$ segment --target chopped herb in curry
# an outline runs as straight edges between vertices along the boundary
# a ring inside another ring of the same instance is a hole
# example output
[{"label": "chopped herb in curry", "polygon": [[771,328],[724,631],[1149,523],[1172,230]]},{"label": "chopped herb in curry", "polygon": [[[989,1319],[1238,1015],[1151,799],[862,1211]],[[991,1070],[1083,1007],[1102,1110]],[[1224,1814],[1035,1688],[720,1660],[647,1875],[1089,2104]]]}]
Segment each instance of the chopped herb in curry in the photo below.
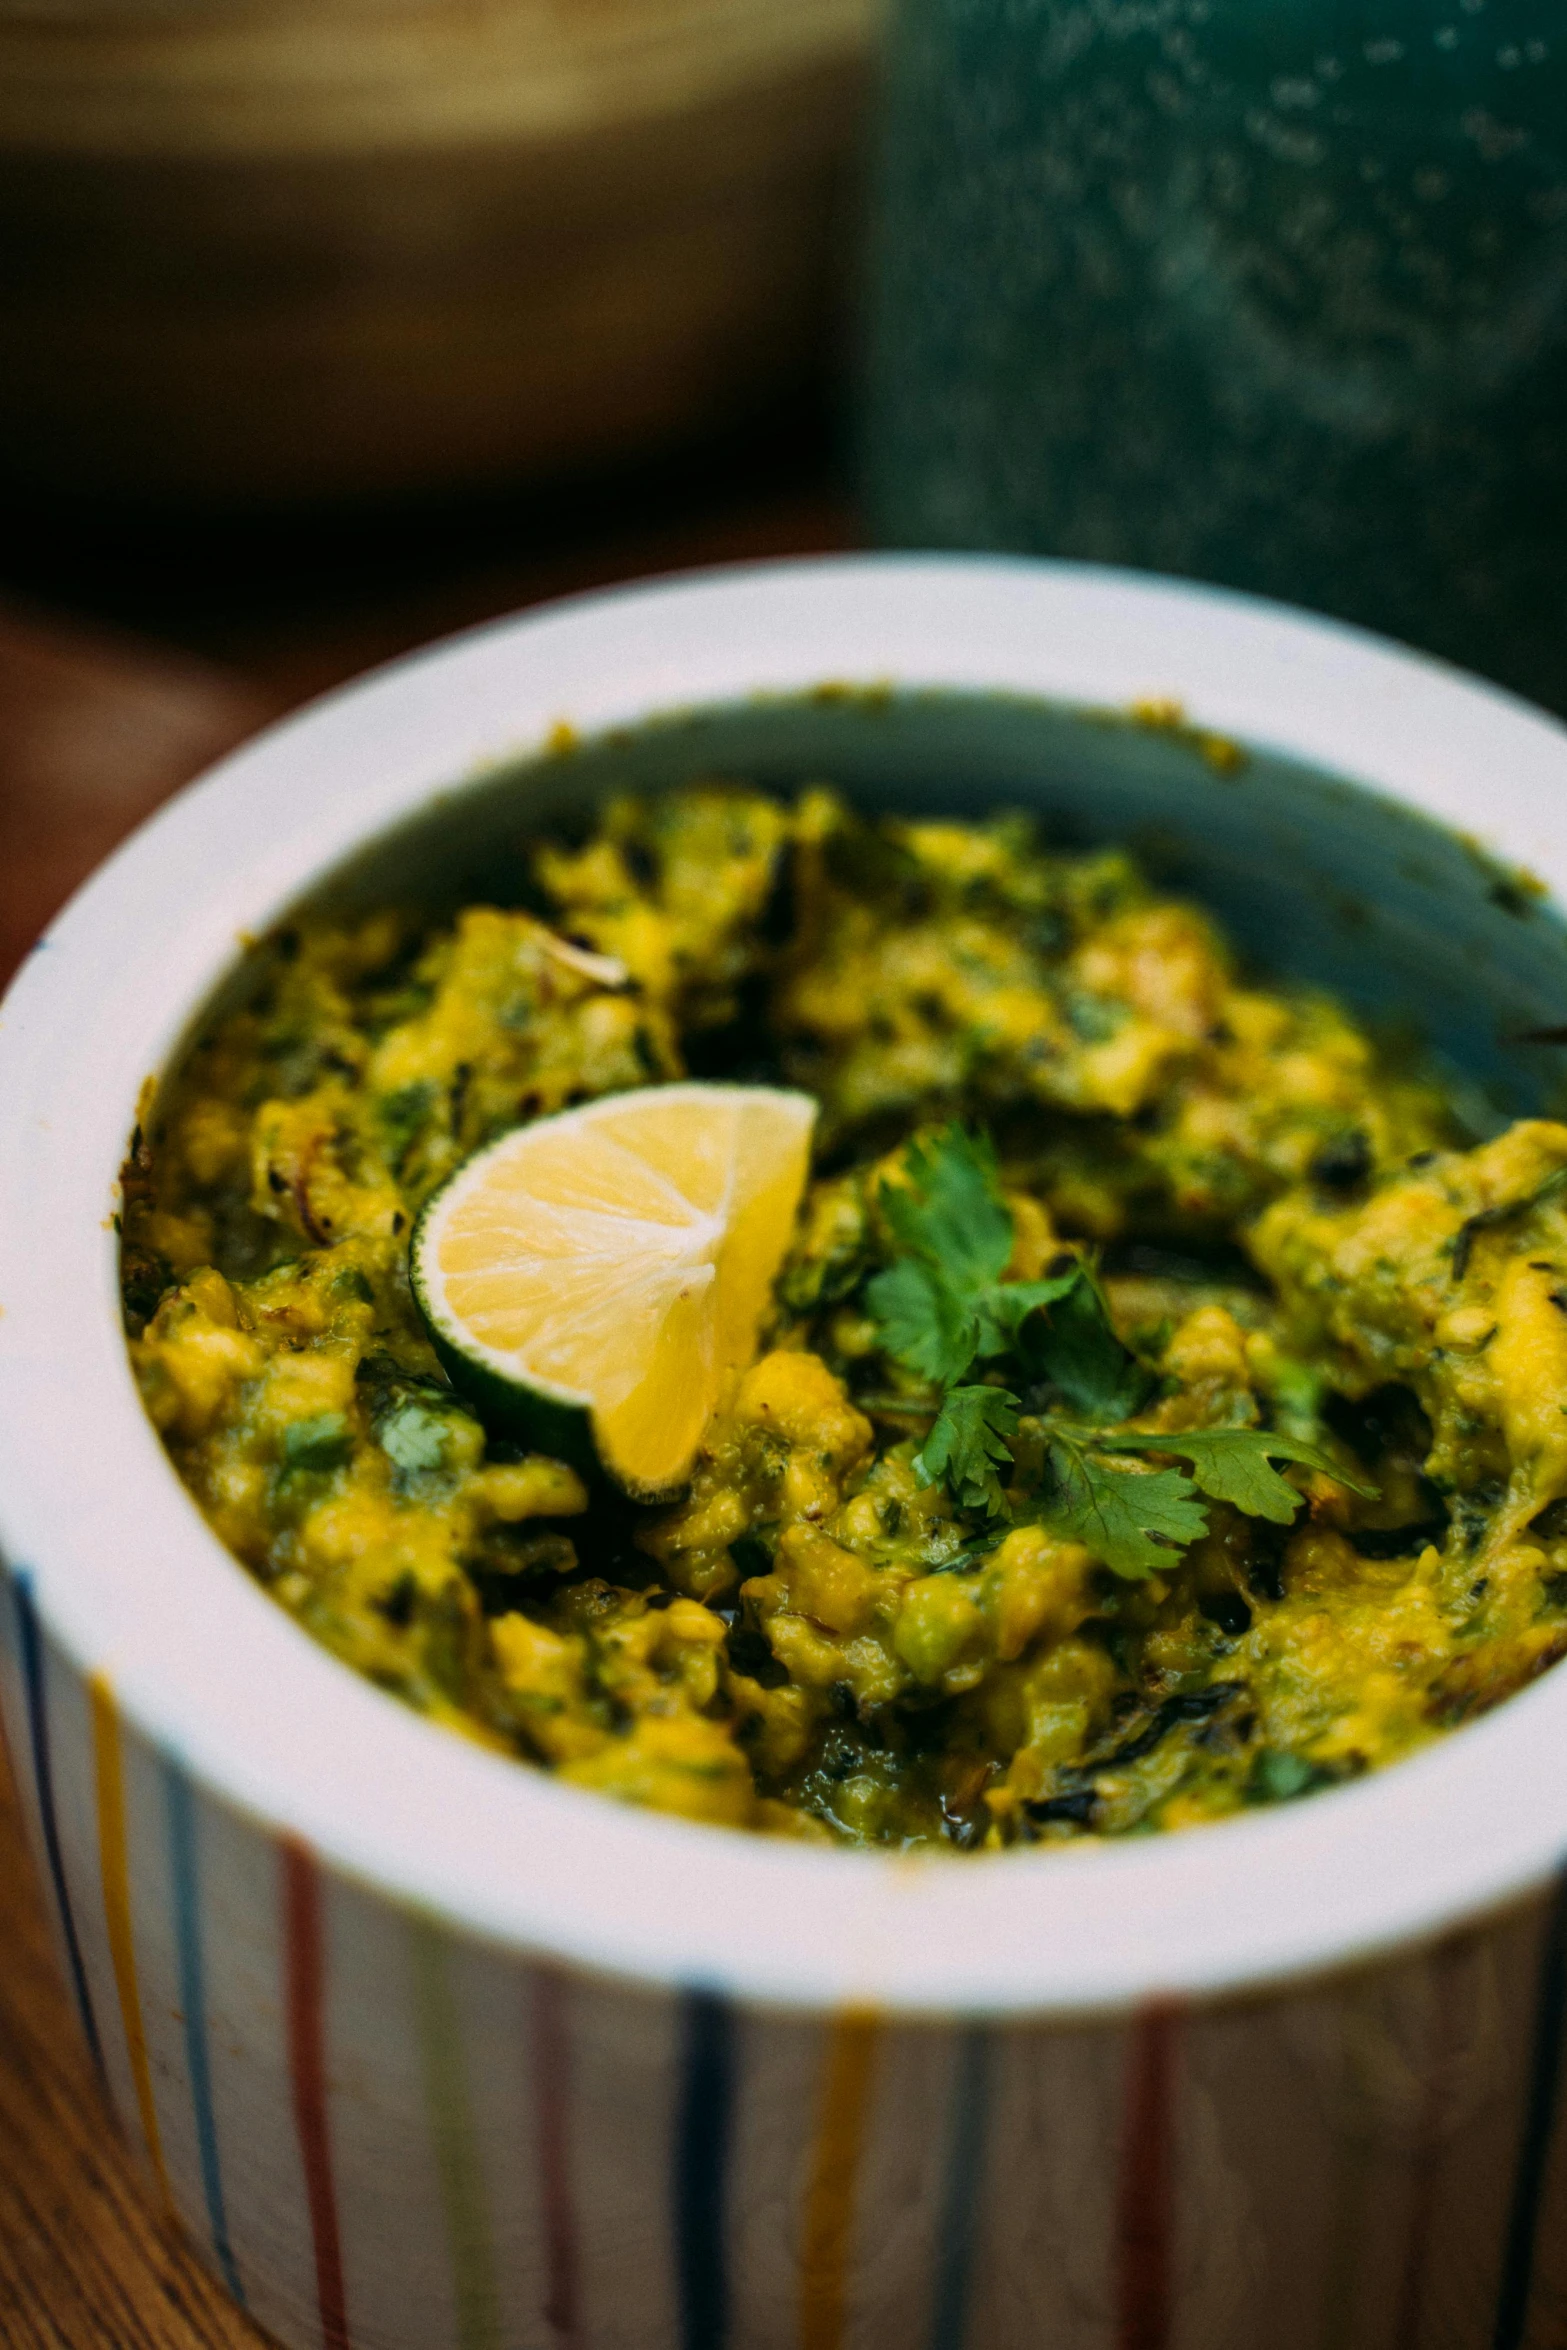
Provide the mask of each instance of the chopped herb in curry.
[{"label": "chopped herb in curry", "polygon": [[[476,904],[445,920],[393,909],[285,930],[259,952],[255,990],[189,1053],[125,1171],[123,1294],[147,1408],[213,1529],[287,1610],[342,1659],[452,1729],[590,1788],[695,1818],[852,1843],[973,1848],[1180,1827],[1305,1794],[1396,1759],[1511,1694],[1567,1652],[1567,1126],[1533,1121],[1474,1145],[1434,1081],[1388,1059],[1333,1001],[1245,976],[1205,915],[1156,894],[1122,854],[1052,854],[1028,823],[863,822],[819,790],[793,806],[720,785],[609,807],[584,843],[536,843],[528,911]],[[690,1075],[803,1086],[820,1102],[815,1170],[758,1359],[732,1383],[678,1503],[641,1507],[489,1432],[440,1370],[408,1288],[411,1219],[452,1168],[506,1128],[588,1098]]]}]

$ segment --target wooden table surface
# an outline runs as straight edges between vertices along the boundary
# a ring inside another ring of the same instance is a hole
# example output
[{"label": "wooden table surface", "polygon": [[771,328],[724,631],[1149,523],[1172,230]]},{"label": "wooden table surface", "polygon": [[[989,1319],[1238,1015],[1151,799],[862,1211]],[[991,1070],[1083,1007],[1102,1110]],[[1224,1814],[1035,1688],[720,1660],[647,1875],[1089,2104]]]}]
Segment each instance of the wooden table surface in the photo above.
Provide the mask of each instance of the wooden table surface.
[{"label": "wooden table surface", "polygon": [[[189,777],[271,717],[410,645],[556,594],[698,563],[840,548],[853,539],[845,504],[811,477],[760,488],[706,482],[699,469],[682,484],[591,503],[580,526],[518,510],[513,545],[506,526],[455,532],[412,531],[389,560],[384,527],[363,561],[323,561],[320,531],[298,535],[296,593],[287,531],[268,537],[265,591],[257,595],[232,552],[214,583],[202,566],[200,537],[186,539],[192,578],[181,580],[177,549],[154,562],[109,529],[81,541],[78,596],[62,532],[36,530],[21,564],[0,558],[0,983],[70,890],[133,825]],[[263,2340],[154,2216],[98,2099],[55,1961],[4,1766],[0,1762],[0,2345],[5,2350],[257,2350]]]}]

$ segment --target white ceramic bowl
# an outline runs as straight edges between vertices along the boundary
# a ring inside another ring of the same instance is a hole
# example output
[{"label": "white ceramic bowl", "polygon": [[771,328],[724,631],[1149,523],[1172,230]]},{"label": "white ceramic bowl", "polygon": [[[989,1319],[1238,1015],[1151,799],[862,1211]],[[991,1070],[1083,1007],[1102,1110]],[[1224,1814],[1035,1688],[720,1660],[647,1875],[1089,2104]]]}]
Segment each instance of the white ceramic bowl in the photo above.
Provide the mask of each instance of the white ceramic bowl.
[{"label": "white ceramic bowl", "polygon": [[[198,2245],[285,2344],[500,2350],[502,2345],[887,2345],[1341,2346],[1558,2342],[1567,2301],[1567,2161],[1554,2153],[1567,1917],[1553,1884],[1567,1847],[1567,1672],[1384,1776],[1192,1835],[956,1861],[850,1854],[738,1836],[614,1806],[451,1738],[353,1676],[276,1609],[208,1532],[139,1407],[117,1319],[114,1189],[143,1080],[164,1068],[241,947],[306,893],[479,868],[528,822],[620,780],[728,770],[964,809],[1027,800],[1083,830],[1135,835],[1253,943],[1375,1005],[1413,1006],[1471,1074],[1526,1107],[1539,1078],[1496,1035],[1567,1013],[1565,933],[1432,817],[1567,892],[1567,731],[1498,692],[1352,630],[1193,586],[1048,563],[899,559],[768,566],[590,598],[480,631],[335,695],[236,754],[134,836],[67,909],[17,981],[0,1019],[0,1543],[10,1574],[0,1694],[69,1973],[114,2106]],[[1237,774],[1177,727],[1082,715],[1167,699],[1251,753]]]}]

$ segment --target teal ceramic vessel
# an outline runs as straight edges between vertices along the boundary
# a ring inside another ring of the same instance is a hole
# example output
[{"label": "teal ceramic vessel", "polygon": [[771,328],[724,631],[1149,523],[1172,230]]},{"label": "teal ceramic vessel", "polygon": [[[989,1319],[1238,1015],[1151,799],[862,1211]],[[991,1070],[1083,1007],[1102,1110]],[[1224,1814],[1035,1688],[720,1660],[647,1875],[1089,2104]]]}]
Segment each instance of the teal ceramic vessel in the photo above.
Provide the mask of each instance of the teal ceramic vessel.
[{"label": "teal ceramic vessel", "polygon": [[865,448],[872,521],[886,544],[1047,552],[1131,564],[1284,596],[1392,633],[1567,709],[1567,10],[1553,0],[904,0],[894,19],[871,295]]}]

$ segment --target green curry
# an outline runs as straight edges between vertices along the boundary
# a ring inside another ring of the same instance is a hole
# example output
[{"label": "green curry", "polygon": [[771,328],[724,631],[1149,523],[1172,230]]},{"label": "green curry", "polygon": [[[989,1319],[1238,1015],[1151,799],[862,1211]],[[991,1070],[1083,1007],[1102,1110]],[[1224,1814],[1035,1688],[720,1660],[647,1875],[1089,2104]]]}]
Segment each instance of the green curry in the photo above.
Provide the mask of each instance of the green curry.
[{"label": "green curry", "polygon": [[[862,822],[820,790],[792,807],[720,785],[609,808],[584,844],[536,843],[529,905],[300,923],[261,947],[250,1001],[200,1037],[135,1146],[124,1181],[123,1294],[146,1407],[212,1527],[282,1606],[342,1659],[452,1729],[588,1787],[696,1818],[857,1844],[984,1847],[1183,1826],[1304,1793],[1394,1760],[1511,1693],[1567,1652],[1567,1126],[1532,1121],[1474,1146],[1431,1078],[1387,1058],[1333,1001],[1245,978],[1203,914],[1155,894],[1125,855],[1053,855],[1028,823]],[[599,1094],[691,1074],[793,1083],[820,1101],[816,1167],[759,1359],[732,1385],[677,1505],[642,1508],[488,1432],[440,1371],[407,1285],[408,1229],[421,1202],[468,1153],[509,1126]]]}]

